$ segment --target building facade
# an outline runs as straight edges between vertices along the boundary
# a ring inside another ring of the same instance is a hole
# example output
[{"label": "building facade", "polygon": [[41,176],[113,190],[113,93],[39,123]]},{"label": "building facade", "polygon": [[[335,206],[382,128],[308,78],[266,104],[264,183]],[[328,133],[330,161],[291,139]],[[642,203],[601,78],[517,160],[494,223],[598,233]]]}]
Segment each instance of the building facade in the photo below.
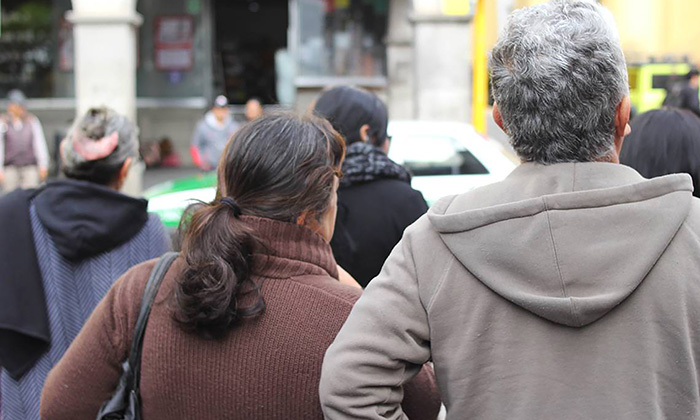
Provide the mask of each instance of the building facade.
[{"label": "building facade", "polygon": [[[700,13],[700,3],[696,0],[597,0],[613,13],[620,34],[622,46],[628,61],[635,62],[682,60],[686,59],[694,64],[700,62],[700,45],[696,41],[700,36],[700,27],[697,23]],[[548,0],[514,0],[514,7],[523,7],[545,2]]]},{"label": "building facade", "polygon": [[[171,138],[185,158],[194,126],[216,94],[226,94],[236,112],[249,97],[304,112],[324,87],[339,84],[353,84],[373,90],[388,102],[392,119],[471,120],[473,0],[3,0],[2,34],[0,44],[0,99],[12,88],[22,88],[30,98],[28,107],[42,119],[52,151],[76,114],[88,106],[108,104],[138,120],[142,141],[157,141],[165,137]],[[602,0],[616,16],[627,58],[635,62],[671,54],[697,60],[700,56],[697,43],[690,42],[699,30],[692,20],[700,11],[696,0]],[[486,0],[487,44],[493,46],[510,10],[545,0]]]},{"label": "building facade", "polygon": [[194,126],[215,95],[226,94],[236,112],[247,99],[256,97],[266,104],[277,104],[303,112],[325,86],[349,83],[371,89],[389,101],[393,118],[469,119],[470,49],[469,10],[461,6],[466,0],[72,0],[3,0],[3,31],[0,41],[6,48],[0,54],[0,98],[13,88],[23,89],[29,97],[28,108],[43,120],[52,151],[77,113],[91,106],[108,104],[138,120],[143,141],[155,141],[168,136],[185,156]]}]

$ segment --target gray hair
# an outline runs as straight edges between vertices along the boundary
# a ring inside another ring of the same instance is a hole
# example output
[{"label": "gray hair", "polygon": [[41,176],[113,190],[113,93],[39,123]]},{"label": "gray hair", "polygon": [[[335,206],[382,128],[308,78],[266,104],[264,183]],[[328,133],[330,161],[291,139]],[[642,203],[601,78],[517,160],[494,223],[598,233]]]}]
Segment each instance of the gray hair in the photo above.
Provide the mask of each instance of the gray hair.
[{"label": "gray hair", "polygon": [[102,183],[108,182],[112,172],[119,169],[128,158],[137,158],[139,150],[138,128],[126,117],[107,107],[90,108],[86,114],[76,120],[69,131],[61,146],[63,169],[67,176]]},{"label": "gray hair", "polygon": [[602,160],[610,156],[614,146],[615,119],[617,107],[629,91],[626,64],[611,13],[595,2],[583,0],[555,0],[549,3],[515,11],[509,18],[508,23],[491,53],[489,64],[493,94],[514,149],[524,161],[545,164],[565,162],[586,162]]}]

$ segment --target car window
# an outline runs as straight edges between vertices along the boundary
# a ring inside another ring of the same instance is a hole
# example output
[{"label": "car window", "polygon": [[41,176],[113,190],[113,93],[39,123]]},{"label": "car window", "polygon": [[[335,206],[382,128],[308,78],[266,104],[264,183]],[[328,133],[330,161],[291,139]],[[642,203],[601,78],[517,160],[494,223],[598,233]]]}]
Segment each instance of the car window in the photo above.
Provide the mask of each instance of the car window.
[{"label": "car window", "polygon": [[488,174],[489,172],[479,160],[457,140],[448,136],[418,136],[405,135],[401,136],[394,136],[391,143],[390,158],[410,169],[415,176],[459,175],[464,174]]}]

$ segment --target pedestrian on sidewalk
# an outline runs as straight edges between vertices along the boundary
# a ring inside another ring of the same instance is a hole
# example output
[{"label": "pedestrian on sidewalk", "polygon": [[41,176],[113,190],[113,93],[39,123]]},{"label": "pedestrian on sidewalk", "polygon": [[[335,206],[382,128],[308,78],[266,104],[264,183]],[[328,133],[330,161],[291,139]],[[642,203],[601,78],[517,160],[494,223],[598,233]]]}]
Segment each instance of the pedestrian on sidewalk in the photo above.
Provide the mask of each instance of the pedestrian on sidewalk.
[{"label": "pedestrian on sidewalk", "polygon": [[147,201],[126,196],[118,191],[126,178],[132,161],[138,157],[138,141],[137,128],[123,116],[107,108],[95,108],[77,120],[61,144],[62,167],[66,178],[50,182],[44,188],[33,190],[16,190],[0,199],[0,338],[0,355],[3,420],[39,420],[39,403],[44,382],[50,370],[62,357],[96,306],[117,278],[133,266],[162,254],[169,249],[169,239],[158,217],[147,213]]},{"label": "pedestrian on sidewalk", "polygon": [[43,129],[38,118],[26,110],[26,96],[20,90],[11,90],[8,96],[9,103],[6,114],[0,115],[0,183],[6,192],[19,188],[35,188],[48,177],[49,157]]},{"label": "pedestrian on sidewalk", "polygon": [[[236,133],[227,147],[219,169],[218,199],[192,212],[184,234],[182,255],[172,264],[158,292],[145,331],[140,379],[143,417],[150,420],[170,419],[310,420],[323,418],[317,393],[323,356],[362,291],[339,282],[338,267],[328,244],[334,229],[338,180],[345,149],[342,137],[324,120],[314,117],[299,118],[287,115],[272,115],[253,120]],[[145,284],[155,263],[150,261],[131,270],[117,282],[93,314],[69,351],[48,378],[42,399],[42,418],[54,420],[94,420],[102,403],[114,392],[121,375],[121,363],[127,358]],[[412,419],[435,419],[440,405],[431,369],[425,368],[420,376],[406,386],[405,409]]]},{"label": "pedestrian on sidewalk", "polygon": [[371,282],[326,354],[319,388],[324,413],[327,419],[406,419],[399,404],[401,384],[424,362],[432,359],[449,420],[466,419],[552,420],[569,419],[623,420],[700,419],[700,217],[700,202],[692,196],[693,186],[688,174],[675,174],[649,180],[618,161],[629,126],[630,101],[626,63],[611,13],[597,2],[586,0],[556,0],[513,12],[490,57],[495,121],[506,131],[523,164],[501,182],[440,200],[427,214],[407,230],[378,277]]},{"label": "pedestrian on sidewalk", "polygon": [[347,86],[340,86],[324,91],[315,103],[314,112],[328,119],[345,138],[348,146],[338,193],[338,213],[335,232],[331,244],[336,260],[345,269],[364,287],[377,275],[391,251],[401,238],[405,229],[427,211],[427,205],[421,193],[411,188],[411,175],[408,170],[391,160],[387,155],[391,141],[387,133],[388,113],[386,106],[376,95],[363,89]]},{"label": "pedestrian on sidewalk", "polygon": [[700,119],[688,110],[668,108],[649,111],[637,117],[631,125],[633,132],[625,139],[620,158],[621,163],[633,168],[646,178],[650,178],[677,173],[686,173],[690,175],[695,186],[694,193],[696,197],[700,196]]},{"label": "pedestrian on sidewalk", "polygon": [[197,124],[194,134],[190,150],[193,161],[197,167],[205,171],[210,171],[216,169],[225,147],[231,137],[240,127],[239,123],[235,121],[228,107],[228,100],[224,95],[219,95],[215,99],[212,107]]},{"label": "pedestrian on sidewalk", "polygon": [[700,99],[699,95],[700,81],[700,71],[696,68],[692,68],[685,76],[684,80],[673,84],[669,89],[663,103],[664,107],[688,110],[700,118]]},{"label": "pedestrian on sidewalk", "polygon": [[249,122],[259,118],[264,115],[264,111],[262,103],[258,98],[250,98],[245,105],[244,111],[246,119]]}]

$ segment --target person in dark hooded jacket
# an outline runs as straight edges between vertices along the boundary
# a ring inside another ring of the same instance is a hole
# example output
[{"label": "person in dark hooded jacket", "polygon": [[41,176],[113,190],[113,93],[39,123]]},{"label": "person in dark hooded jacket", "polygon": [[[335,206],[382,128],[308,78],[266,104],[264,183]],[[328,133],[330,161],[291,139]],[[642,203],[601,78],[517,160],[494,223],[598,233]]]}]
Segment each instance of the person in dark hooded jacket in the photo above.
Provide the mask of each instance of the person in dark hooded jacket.
[{"label": "person in dark hooded jacket", "polygon": [[388,114],[385,104],[375,95],[365,90],[348,86],[339,86],[324,91],[314,104],[314,112],[328,119],[337,131],[345,137],[348,146],[342,170],[343,174],[338,192],[338,212],[335,231],[331,244],[337,263],[346,270],[364,287],[378,274],[391,251],[401,238],[405,229],[427,211],[427,205],[421,193],[411,188],[411,176],[407,169],[389,159],[387,155],[391,141],[387,134]]},{"label": "person in dark hooded jacket", "polygon": [[41,391],[49,371],[61,358],[93,310],[117,278],[133,266],[160,255],[169,249],[170,241],[160,220],[155,215],[148,216],[146,200],[129,197],[119,192],[133,160],[138,156],[138,129],[125,117],[107,108],[96,108],[79,118],[61,144],[62,167],[67,178],[52,182],[37,190],[17,190],[0,199],[0,301],[0,376],[2,387],[2,410],[0,417],[4,420],[38,420]]},{"label": "person in dark hooded jacket", "polygon": [[664,106],[671,108],[685,109],[700,117],[700,100],[699,96],[700,76],[700,71],[693,67],[685,77],[685,80],[672,85],[668,91],[663,103]]},{"label": "person in dark hooded jacket", "polygon": [[650,178],[677,173],[687,173],[692,177],[695,188],[693,195],[700,198],[700,119],[688,110],[669,108],[647,111],[638,117],[631,124],[632,132],[626,139],[621,151],[620,162],[637,170],[643,177]]}]

